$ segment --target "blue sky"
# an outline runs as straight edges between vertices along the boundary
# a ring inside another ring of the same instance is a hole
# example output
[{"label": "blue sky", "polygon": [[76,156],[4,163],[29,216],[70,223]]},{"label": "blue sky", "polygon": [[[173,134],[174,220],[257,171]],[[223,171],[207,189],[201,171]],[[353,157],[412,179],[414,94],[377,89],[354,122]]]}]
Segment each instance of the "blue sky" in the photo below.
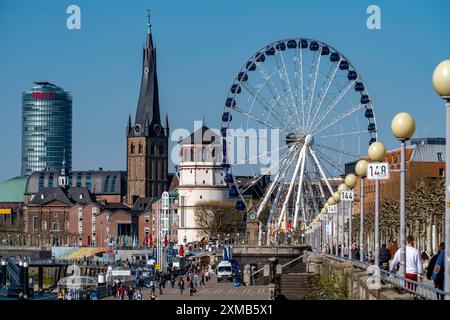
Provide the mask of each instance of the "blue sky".
[{"label": "blue sky", "polygon": [[[408,111],[415,116],[417,123],[416,136],[444,136],[445,130],[443,102],[436,96],[431,84],[431,74],[439,61],[450,58],[450,42],[448,37],[450,4],[449,0],[435,1],[324,1],[230,0],[226,1],[200,0],[107,1],[103,0],[43,0],[39,1],[0,1],[0,124],[2,131],[0,142],[0,181],[20,174],[21,124],[21,92],[33,87],[33,81],[46,80],[57,84],[73,93],[73,167],[78,170],[102,168],[107,169],[125,169],[125,130],[128,113],[134,116],[140,82],[142,48],[146,31],[146,9],[151,7],[154,38],[158,51],[158,68],[162,113],[168,112],[171,129],[181,127],[192,129],[194,120],[200,120],[205,116],[209,126],[218,127],[225,99],[236,73],[251,55],[265,45],[279,39],[294,37],[316,38],[337,48],[347,56],[363,76],[374,100],[381,139],[390,149],[397,145],[390,132],[390,121],[397,112]],[[368,30],[366,26],[366,8],[371,4],[380,5],[382,13],[382,30]],[[81,30],[67,30],[66,25],[66,9],[71,3],[81,7]]]}]

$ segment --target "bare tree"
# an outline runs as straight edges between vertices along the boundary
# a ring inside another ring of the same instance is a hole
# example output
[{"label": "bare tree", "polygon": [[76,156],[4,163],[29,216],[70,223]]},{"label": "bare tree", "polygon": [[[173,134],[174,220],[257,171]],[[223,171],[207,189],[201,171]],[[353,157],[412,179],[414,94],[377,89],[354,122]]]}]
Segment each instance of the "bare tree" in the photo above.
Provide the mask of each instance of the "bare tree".
[{"label": "bare tree", "polygon": [[237,233],[242,232],[243,218],[244,212],[235,209],[235,201],[204,201],[196,204],[195,214],[195,218],[198,229],[199,227],[207,236],[214,236],[218,234]]}]

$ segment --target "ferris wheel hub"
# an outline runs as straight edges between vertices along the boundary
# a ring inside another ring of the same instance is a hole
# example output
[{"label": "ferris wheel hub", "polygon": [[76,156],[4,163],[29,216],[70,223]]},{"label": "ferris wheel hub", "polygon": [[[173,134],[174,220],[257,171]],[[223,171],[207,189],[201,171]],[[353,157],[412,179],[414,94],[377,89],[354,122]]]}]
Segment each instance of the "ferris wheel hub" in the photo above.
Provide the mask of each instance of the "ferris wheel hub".
[{"label": "ferris wheel hub", "polygon": [[304,142],[305,145],[308,146],[312,146],[314,143],[314,138],[313,136],[308,134],[309,135],[306,135]]}]

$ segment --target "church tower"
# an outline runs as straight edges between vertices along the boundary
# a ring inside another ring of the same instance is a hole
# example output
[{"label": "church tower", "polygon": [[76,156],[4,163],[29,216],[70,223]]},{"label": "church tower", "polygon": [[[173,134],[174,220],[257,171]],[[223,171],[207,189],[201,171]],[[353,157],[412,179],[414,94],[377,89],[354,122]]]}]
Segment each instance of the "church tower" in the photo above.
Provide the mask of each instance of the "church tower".
[{"label": "church tower", "polygon": [[147,37],[146,44],[143,50],[143,58],[142,77],[139,97],[134,124],[133,126],[130,115],[128,120],[127,133],[127,172],[128,188],[127,203],[133,206],[138,198],[159,198],[163,192],[168,190],[168,144],[169,128],[167,114],[165,119],[164,128],[161,124],[158,89],[156,61],[156,48],[154,48],[150,21],[150,13],[148,13]]}]

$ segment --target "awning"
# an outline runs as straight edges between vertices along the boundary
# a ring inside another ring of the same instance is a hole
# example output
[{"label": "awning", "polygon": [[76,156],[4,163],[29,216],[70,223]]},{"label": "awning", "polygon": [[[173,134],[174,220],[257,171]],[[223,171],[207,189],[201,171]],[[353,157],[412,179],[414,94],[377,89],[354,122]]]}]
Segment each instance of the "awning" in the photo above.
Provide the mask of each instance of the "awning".
[{"label": "awning", "polygon": [[66,256],[65,259],[69,260],[82,259],[85,257],[90,257],[100,253],[106,252],[107,250],[106,248],[98,247],[88,247],[86,248],[80,248]]}]

